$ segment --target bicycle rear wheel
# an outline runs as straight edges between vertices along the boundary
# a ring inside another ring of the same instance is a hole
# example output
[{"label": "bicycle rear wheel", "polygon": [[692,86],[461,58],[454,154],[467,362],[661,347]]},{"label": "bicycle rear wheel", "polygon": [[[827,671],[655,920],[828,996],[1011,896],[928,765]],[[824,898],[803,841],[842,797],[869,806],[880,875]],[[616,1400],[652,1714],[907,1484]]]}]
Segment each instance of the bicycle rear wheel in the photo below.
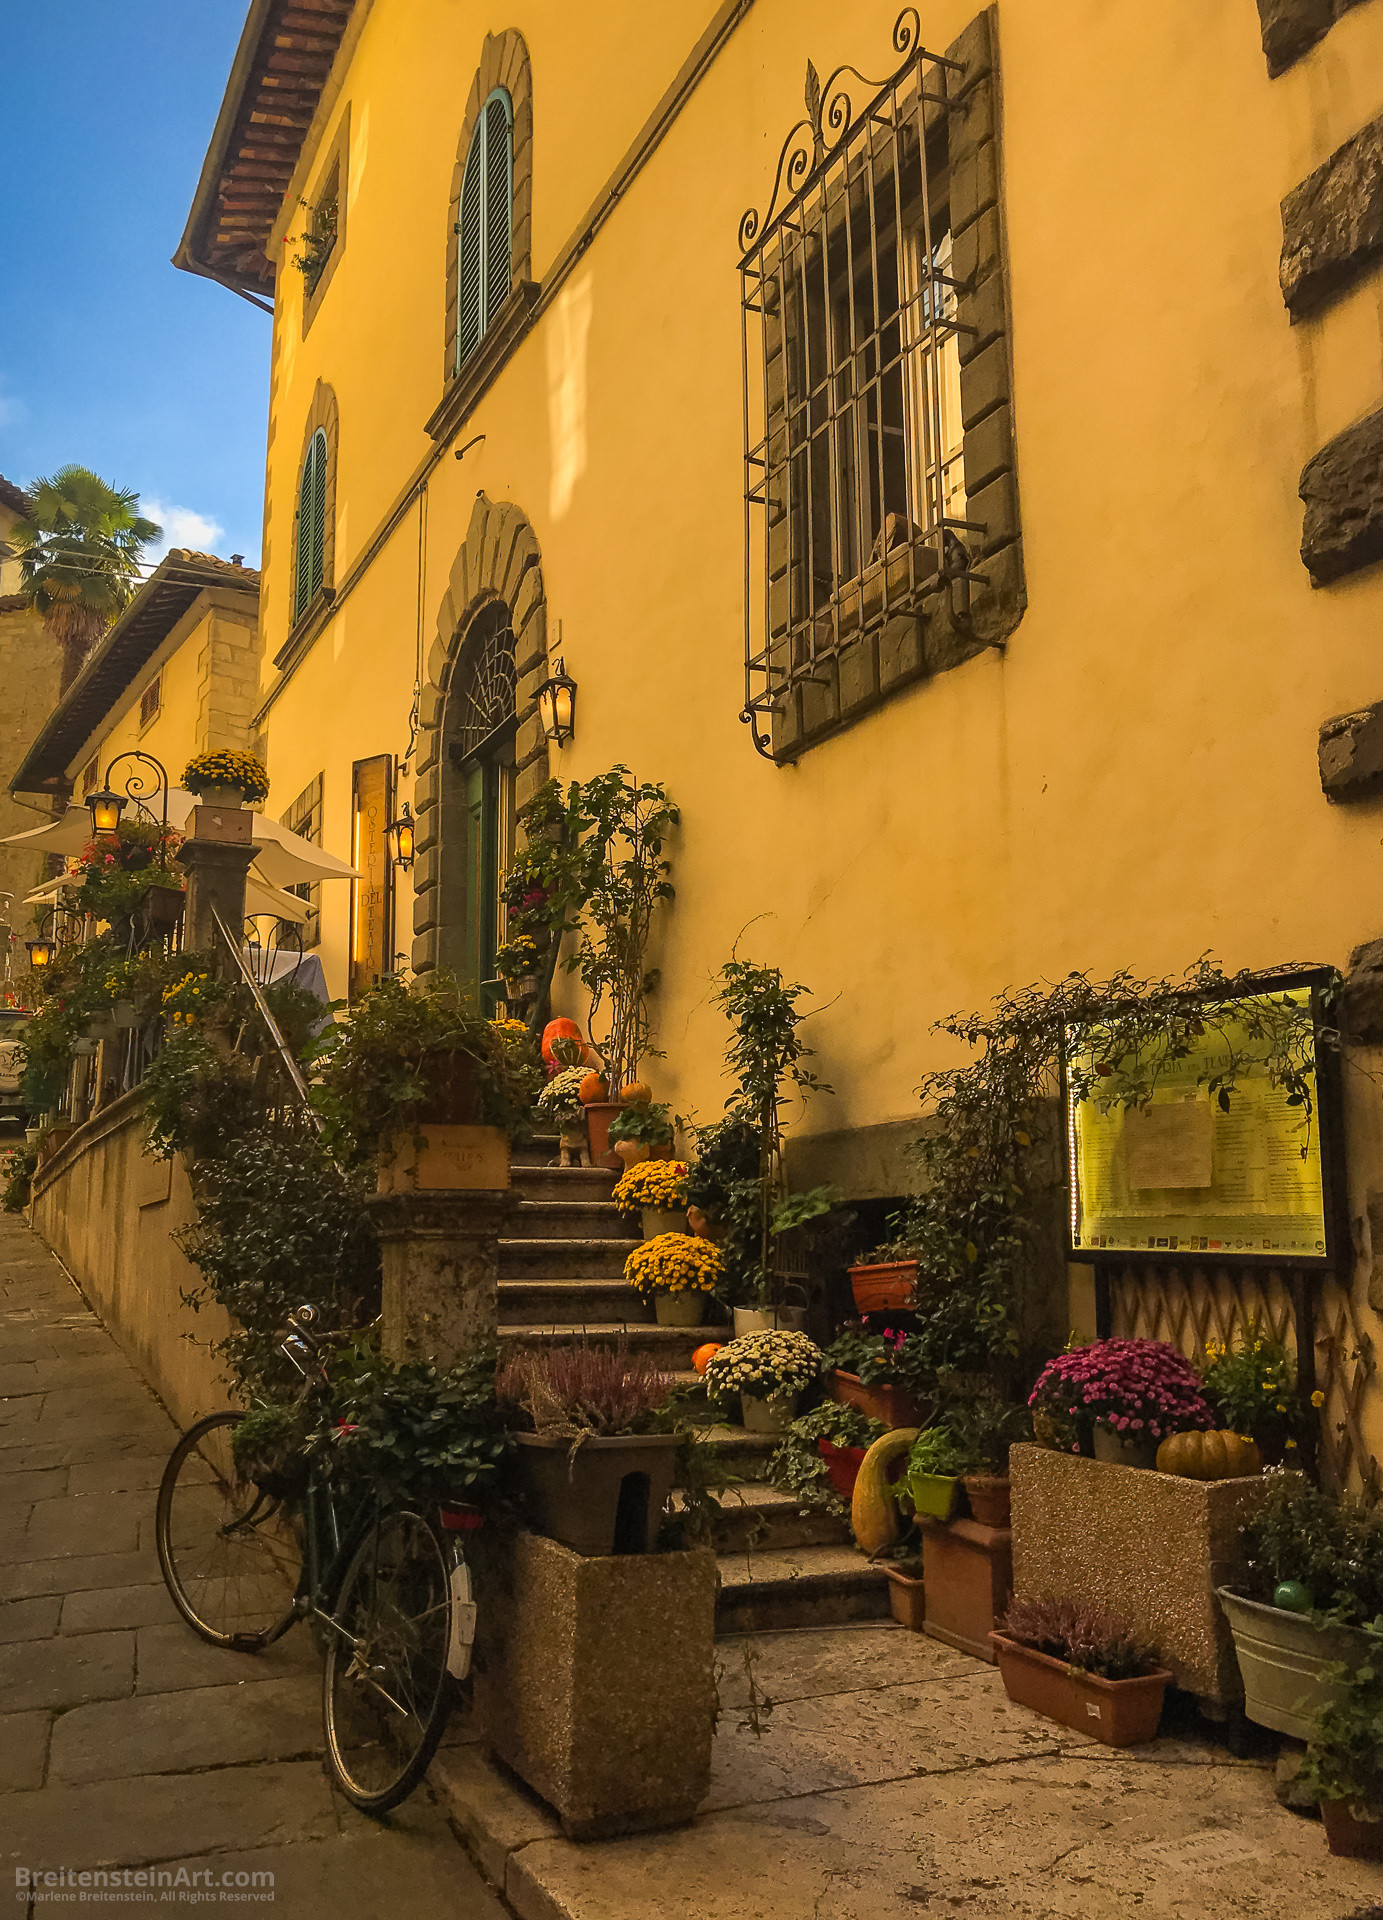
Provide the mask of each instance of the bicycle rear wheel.
[{"label": "bicycle rear wheel", "polygon": [[418,1513],[399,1509],[376,1520],[346,1569],[333,1613],[334,1628],[326,1656],[323,1683],[324,1731],[328,1761],[345,1796],[362,1811],[380,1814],[399,1804],[420,1781],[437,1748],[452,1702],[447,1662],[451,1631],[451,1554],[437,1529]]},{"label": "bicycle rear wheel", "polygon": [[156,1511],[156,1544],[162,1573],[176,1607],[191,1627],[211,1644],[255,1652],[279,1637],[292,1623],[302,1560],[298,1540],[280,1503],[237,1473],[231,1451],[231,1434],[244,1416],[230,1410],[206,1417],[189,1429],[175,1445],[161,1480]]}]

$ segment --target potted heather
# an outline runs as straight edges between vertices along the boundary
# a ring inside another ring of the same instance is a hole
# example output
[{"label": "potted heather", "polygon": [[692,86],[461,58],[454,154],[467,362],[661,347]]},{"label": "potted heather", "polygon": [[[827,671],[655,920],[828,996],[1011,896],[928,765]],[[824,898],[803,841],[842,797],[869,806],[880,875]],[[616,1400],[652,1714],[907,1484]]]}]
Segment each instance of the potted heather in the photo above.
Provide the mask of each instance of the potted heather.
[{"label": "potted heather", "polygon": [[705,1377],[708,1394],[721,1401],[738,1397],[744,1426],[752,1432],[785,1433],[793,1418],[799,1398],[818,1380],[822,1363],[822,1353],[804,1333],[782,1329],[753,1332],[736,1338],[709,1357]]},{"label": "potted heather", "polygon": [[1242,1591],[1223,1587],[1216,1590],[1230,1624],[1245,1691],[1245,1713],[1257,1723],[1301,1739],[1309,1739],[1315,1718],[1339,1695],[1330,1675],[1337,1667],[1356,1668],[1368,1662],[1369,1646],[1362,1629],[1383,1615],[1383,1513],[1348,1498],[1339,1499],[1311,1486],[1303,1474],[1276,1468],[1265,1474],[1266,1496],[1241,1531],[1247,1569]]},{"label": "potted heather", "polygon": [[1318,1800],[1330,1852],[1338,1856],[1383,1859],[1383,1622],[1373,1621],[1363,1629],[1369,1656],[1362,1664],[1332,1663],[1322,1675],[1333,1695],[1316,1716],[1298,1782]]},{"label": "potted heather", "polygon": [[1072,1599],[1050,1598],[1013,1602],[1000,1626],[990,1636],[1009,1700],[1110,1745],[1121,1747],[1148,1742],[1156,1737],[1165,1691],[1173,1676],[1160,1665],[1156,1653],[1138,1640],[1127,1623]]},{"label": "potted heather", "polygon": [[187,764],[181,777],[181,786],[206,804],[232,810],[247,804],[256,805],[268,797],[269,785],[266,767],[254,754],[238,750],[220,749],[194,755]]},{"label": "potted heather", "polygon": [[523,1506],[536,1529],[581,1554],[597,1556],[652,1551],[674,1478],[682,1434],[657,1431],[657,1417],[675,1383],[648,1356],[630,1352],[625,1346],[599,1347],[583,1344],[517,1349],[499,1367],[495,1394],[518,1447],[515,1465]]},{"label": "potted heather", "polygon": [[613,1201],[622,1214],[640,1217],[644,1238],[648,1240],[665,1233],[685,1231],[687,1224],[686,1184],[688,1169],[686,1163],[672,1160],[649,1160],[627,1167],[613,1190]]},{"label": "potted heather", "polygon": [[659,1325],[690,1327],[702,1324],[706,1305],[722,1278],[723,1268],[718,1250],[706,1239],[679,1232],[664,1232],[635,1245],[625,1261],[624,1277],[646,1302],[651,1299]]},{"label": "potted heather", "polygon": [[[1174,1433],[1214,1427],[1214,1414],[1200,1391],[1200,1378],[1192,1366],[1168,1343],[1149,1340],[1104,1339],[1071,1349],[1050,1361],[1042,1371],[1028,1400],[1035,1414],[1074,1424],[1079,1434],[1092,1427],[1094,1457],[1108,1463],[1152,1469],[1160,1441]],[[1071,1450],[1080,1451],[1079,1437]]]}]

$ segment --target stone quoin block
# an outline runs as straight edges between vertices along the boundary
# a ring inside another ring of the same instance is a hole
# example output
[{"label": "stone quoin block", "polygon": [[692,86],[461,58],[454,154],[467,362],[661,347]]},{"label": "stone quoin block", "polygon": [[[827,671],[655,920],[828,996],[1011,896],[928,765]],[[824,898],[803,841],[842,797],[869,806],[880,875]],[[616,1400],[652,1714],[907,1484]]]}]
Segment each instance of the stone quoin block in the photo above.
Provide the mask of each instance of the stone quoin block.
[{"label": "stone quoin block", "polygon": [[1279,274],[1284,301],[1294,319],[1311,313],[1358,278],[1383,255],[1383,119],[1379,117],[1359,131],[1282,201],[1283,241]]},{"label": "stone quoin block", "polygon": [[1322,789],[1328,799],[1337,801],[1367,798],[1383,791],[1383,702],[1327,720],[1320,728],[1318,742],[1318,762]]},{"label": "stone quoin block", "polygon": [[1381,410],[1352,425],[1327,443],[1302,470],[1298,491],[1305,507],[1300,555],[1317,587],[1339,579],[1383,557],[1383,414]]},{"label": "stone quoin block", "polygon": [[1275,78],[1285,71],[1328,33],[1338,18],[1358,4],[1360,0],[1257,0],[1263,51],[1266,57],[1269,77]]}]

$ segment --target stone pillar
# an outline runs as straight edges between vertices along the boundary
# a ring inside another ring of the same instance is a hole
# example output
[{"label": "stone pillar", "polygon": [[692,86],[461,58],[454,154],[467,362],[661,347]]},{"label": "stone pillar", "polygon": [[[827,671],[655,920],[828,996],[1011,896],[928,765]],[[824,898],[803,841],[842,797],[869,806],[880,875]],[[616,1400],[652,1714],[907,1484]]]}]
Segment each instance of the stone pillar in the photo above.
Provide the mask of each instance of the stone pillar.
[{"label": "stone pillar", "polygon": [[188,872],[188,880],[183,939],[185,948],[198,952],[218,952],[218,970],[234,968],[231,956],[225,953],[212,915],[216,908],[232,939],[241,938],[244,920],[247,873],[258,849],[248,838],[249,813],[244,814],[247,837],[234,839],[214,837],[204,831],[204,823],[195,817],[210,810],[198,808],[194,812],[194,833],[184,842],[176,857]]},{"label": "stone pillar", "polygon": [[515,1199],[507,1189],[480,1188],[381,1194],[367,1203],[381,1244],[383,1272],[383,1351],[394,1362],[431,1362],[445,1369],[494,1338],[498,1322],[498,1239]]}]

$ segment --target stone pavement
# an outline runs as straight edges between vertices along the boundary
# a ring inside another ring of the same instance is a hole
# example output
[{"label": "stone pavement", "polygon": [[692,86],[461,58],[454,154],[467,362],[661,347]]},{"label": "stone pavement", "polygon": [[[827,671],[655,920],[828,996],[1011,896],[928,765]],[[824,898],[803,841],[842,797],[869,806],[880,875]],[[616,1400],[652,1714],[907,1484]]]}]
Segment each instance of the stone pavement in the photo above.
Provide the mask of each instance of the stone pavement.
[{"label": "stone pavement", "polygon": [[[180,1868],[213,1909],[234,1911],[218,1898],[222,1874],[273,1874],[274,1901],[248,1903],[291,1920],[498,1920],[504,1915],[429,1794],[421,1790],[386,1824],[366,1820],[332,1790],[321,1763],[320,1670],[310,1638],[301,1626],[258,1658],[222,1651],[204,1644],[176,1617],[159,1575],[153,1537],[156,1487],[176,1432],[168,1417],[40,1242],[14,1216],[0,1215],[0,1898],[13,1899],[17,1869]],[[127,1892],[84,1900],[108,1911],[139,1897]],[[22,1899],[8,1910],[26,1916],[53,1908]]]}]

